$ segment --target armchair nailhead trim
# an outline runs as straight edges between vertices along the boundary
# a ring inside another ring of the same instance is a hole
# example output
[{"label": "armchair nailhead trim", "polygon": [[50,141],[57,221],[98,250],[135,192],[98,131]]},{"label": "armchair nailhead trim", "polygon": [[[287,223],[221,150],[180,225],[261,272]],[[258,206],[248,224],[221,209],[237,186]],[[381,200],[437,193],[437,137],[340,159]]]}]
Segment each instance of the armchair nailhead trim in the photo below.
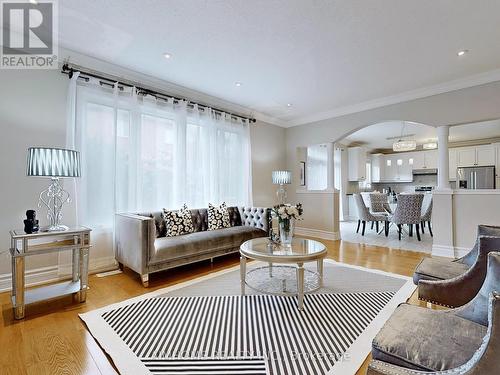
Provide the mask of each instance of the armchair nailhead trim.
[{"label": "armchair nailhead trim", "polygon": [[455,306],[452,306],[441,303],[434,301],[423,298],[419,296],[418,299],[419,300],[425,302],[431,303],[432,304],[441,306],[449,308],[455,308]]}]

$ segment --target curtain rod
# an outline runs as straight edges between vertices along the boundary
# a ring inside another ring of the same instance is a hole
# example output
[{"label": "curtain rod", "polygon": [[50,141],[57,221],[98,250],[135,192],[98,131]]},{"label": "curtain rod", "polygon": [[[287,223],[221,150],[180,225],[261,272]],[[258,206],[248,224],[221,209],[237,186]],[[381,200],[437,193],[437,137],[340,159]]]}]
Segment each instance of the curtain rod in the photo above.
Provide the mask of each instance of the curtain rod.
[{"label": "curtain rod", "polygon": [[116,82],[119,86],[126,87],[135,87],[138,93],[138,94],[149,95],[156,97],[171,99],[178,102],[181,101],[186,101],[190,107],[196,105],[204,109],[209,108],[213,111],[219,114],[228,113],[232,118],[248,120],[251,123],[256,123],[255,119],[240,115],[228,112],[222,109],[216,108],[184,98],[178,97],[158,91],[153,89],[142,87],[141,84],[131,81],[125,80],[109,75],[102,73],[98,73],[66,62],[62,67],[61,72],[71,78],[76,71],[82,74],[81,78],[88,81],[90,77],[105,81],[107,82],[100,82],[101,84],[113,86]]}]

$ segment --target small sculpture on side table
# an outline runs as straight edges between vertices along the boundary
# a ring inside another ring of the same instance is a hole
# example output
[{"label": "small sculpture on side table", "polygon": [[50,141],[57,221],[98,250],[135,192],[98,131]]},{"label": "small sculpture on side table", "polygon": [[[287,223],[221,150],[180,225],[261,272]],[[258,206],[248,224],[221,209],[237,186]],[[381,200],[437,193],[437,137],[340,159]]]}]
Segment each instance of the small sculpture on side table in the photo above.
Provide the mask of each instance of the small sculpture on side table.
[{"label": "small sculpture on side table", "polygon": [[27,219],[24,220],[24,229],[25,233],[29,234],[38,232],[39,230],[39,222],[36,218],[36,211],[34,210],[27,210],[26,213]]}]

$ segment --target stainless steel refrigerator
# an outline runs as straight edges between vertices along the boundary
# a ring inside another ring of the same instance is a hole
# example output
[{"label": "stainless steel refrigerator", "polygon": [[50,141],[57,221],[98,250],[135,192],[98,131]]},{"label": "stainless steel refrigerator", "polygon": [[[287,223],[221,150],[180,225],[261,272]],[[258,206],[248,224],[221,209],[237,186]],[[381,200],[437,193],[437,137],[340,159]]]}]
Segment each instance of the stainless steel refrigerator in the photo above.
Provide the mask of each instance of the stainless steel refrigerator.
[{"label": "stainless steel refrigerator", "polygon": [[486,167],[462,167],[457,169],[457,176],[458,188],[463,189],[495,189],[495,166],[488,166]]}]

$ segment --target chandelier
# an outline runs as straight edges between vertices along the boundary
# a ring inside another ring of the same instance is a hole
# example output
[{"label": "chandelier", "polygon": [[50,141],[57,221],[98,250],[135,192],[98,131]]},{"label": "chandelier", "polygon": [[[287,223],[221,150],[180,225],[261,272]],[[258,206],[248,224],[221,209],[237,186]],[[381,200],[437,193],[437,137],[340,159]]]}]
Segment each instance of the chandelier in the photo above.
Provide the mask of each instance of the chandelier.
[{"label": "chandelier", "polygon": [[401,135],[399,140],[393,143],[393,151],[398,152],[411,151],[416,149],[417,144],[415,140],[403,139],[404,137],[404,131],[406,123],[404,122],[403,121],[402,126]]}]

